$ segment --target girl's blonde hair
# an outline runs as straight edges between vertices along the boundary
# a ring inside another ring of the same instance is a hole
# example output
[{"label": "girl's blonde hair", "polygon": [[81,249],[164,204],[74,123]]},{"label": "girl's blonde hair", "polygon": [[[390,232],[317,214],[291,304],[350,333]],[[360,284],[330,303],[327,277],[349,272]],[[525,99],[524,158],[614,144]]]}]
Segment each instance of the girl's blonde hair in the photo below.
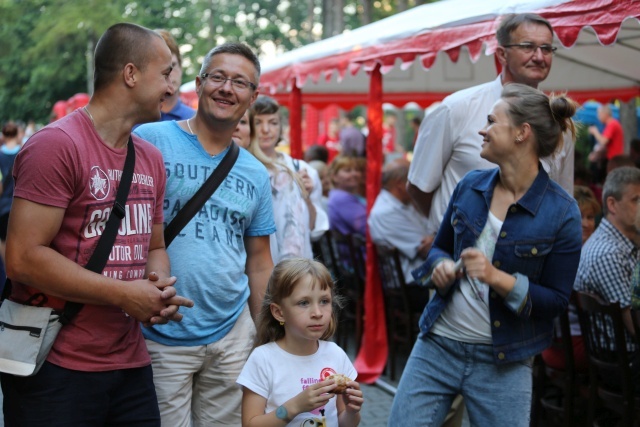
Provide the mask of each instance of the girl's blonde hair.
[{"label": "girl's blonde hair", "polygon": [[305,276],[309,276],[313,287],[319,286],[321,290],[330,289],[332,297],[332,314],[329,326],[320,339],[325,340],[331,338],[337,329],[337,314],[342,305],[342,298],[335,293],[335,285],[329,272],[325,266],[318,261],[302,258],[290,258],[280,262],[275,266],[268,282],[267,289],[258,318],[255,347],[279,340],[285,336],[285,329],[273,316],[271,312],[271,303],[281,304],[284,299],[292,294],[296,286]]}]

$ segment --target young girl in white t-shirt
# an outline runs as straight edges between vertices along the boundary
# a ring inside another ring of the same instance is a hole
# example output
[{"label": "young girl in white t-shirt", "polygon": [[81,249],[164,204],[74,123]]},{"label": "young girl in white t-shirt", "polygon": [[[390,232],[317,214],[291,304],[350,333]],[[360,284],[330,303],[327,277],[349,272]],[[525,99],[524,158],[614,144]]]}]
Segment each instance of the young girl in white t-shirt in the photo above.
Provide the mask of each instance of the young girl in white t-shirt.
[{"label": "young girl in white t-shirt", "polygon": [[[363,395],[358,383],[354,381],[357,373],[345,352],[333,342],[326,341],[335,333],[337,319],[334,308],[340,305],[334,292],[334,284],[328,270],[320,262],[299,258],[293,258],[282,261],[276,265],[270,278],[257,325],[256,346],[236,382],[243,387],[242,426],[329,426],[350,427],[359,425]],[[351,378],[343,394],[333,393],[337,386],[336,380],[328,377],[335,374],[341,374]]]}]

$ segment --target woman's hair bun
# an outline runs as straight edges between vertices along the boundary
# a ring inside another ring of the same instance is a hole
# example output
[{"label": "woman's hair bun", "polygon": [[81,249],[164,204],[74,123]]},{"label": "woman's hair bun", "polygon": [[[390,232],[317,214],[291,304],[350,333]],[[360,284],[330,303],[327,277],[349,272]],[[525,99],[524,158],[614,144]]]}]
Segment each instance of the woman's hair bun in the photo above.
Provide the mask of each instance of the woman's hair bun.
[{"label": "woman's hair bun", "polygon": [[557,123],[561,126],[562,131],[565,132],[570,126],[569,119],[574,116],[574,115],[577,110],[578,106],[574,101],[564,95],[552,95],[549,98],[549,102],[552,115]]},{"label": "woman's hair bun", "polygon": [[573,117],[578,107],[576,103],[572,100],[564,95],[550,95],[550,107],[553,114],[558,120],[564,120]]}]

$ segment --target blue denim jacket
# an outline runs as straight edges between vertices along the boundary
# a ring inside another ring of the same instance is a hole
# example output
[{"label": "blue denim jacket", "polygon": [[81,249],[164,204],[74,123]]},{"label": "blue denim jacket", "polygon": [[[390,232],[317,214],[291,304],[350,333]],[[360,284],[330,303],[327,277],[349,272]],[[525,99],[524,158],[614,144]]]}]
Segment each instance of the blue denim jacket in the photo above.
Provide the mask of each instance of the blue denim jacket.
[{"label": "blue denim jacket", "polygon": [[[581,248],[581,217],[576,201],[551,179],[540,165],[538,175],[529,189],[521,199],[509,208],[497,241],[492,261],[494,266],[516,277],[516,284],[507,297],[503,298],[491,290],[489,307],[492,333],[494,360],[498,364],[523,360],[539,353],[551,343],[552,337],[553,319],[566,308],[578,267]],[[488,213],[499,172],[498,168],[489,170],[473,171],[466,175],[455,189],[427,260],[433,268],[443,258],[458,260],[463,249],[475,246],[487,220]],[[456,281],[444,297],[437,292],[425,309],[420,320],[421,335],[427,334],[450,300],[454,289],[460,285]]]}]

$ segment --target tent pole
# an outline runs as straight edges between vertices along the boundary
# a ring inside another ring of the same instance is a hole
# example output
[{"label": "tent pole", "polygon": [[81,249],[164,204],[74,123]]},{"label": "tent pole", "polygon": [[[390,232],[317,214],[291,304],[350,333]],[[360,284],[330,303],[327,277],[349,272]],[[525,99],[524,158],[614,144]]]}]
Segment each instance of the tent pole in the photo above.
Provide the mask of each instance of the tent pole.
[{"label": "tent pole", "polygon": [[[358,373],[358,381],[366,383],[374,383],[383,371],[386,364],[388,346],[386,328],[384,301],[379,275],[377,259],[375,249],[367,230],[367,256],[364,313],[364,329],[360,351],[355,362],[355,366]],[[369,132],[367,139],[367,164],[366,179],[367,213],[369,213],[380,190],[381,184],[381,171],[383,159],[382,151],[383,117],[382,101],[383,97],[383,79],[380,69],[380,64],[377,64],[371,73],[367,121]]]},{"label": "tent pole", "polygon": [[303,157],[302,144],[302,97],[300,88],[297,87],[296,78],[292,82],[292,89],[290,94],[289,113],[290,137],[290,155],[296,159],[300,159]]}]

